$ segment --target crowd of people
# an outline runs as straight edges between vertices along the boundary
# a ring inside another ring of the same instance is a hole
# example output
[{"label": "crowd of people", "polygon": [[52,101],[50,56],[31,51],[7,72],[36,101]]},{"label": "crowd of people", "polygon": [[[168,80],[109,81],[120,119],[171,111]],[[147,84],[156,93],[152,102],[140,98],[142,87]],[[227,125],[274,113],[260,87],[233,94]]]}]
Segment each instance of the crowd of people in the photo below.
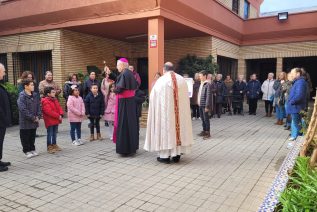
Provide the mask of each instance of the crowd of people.
[{"label": "crowd of people", "polygon": [[202,136],[205,140],[210,138],[210,119],[216,115],[219,119],[222,114],[229,113],[229,115],[237,114],[244,115],[243,105],[245,98],[249,107],[248,115],[256,115],[258,102],[261,97],[265,104],[265,117],[272,117],[275,111],[277,121],[275,125],[284,125],[285,130],[291,130],[288,146],[288,148],[292,147],[296,138],[302,134],[301,131],[302,119],[299,112],[308,109],[308,104],[312,87],[309,75],[303,68],[294,68],[289,73],[283,72],[279,74],[277,79],[274,79],[274,73],[269,73],[267,79],[261,84],[257,78],[256,74],[252,74],[247,83],[243,75],[238,76],[238,80],[234,81],[227,75],[224,81],[221,74],[216,74],[215,77],[206,71],[202,71],[195,74],[195,80],[193,86],[193,94],[190,100],[193,120],[200,119],[202,122],[202,132],[197,135]]},{"label": "crowd of people", "polygon": [[[140,77],[133,67],[128,65],[128,59],[122,58],[117,61],[117,69],[119,74],[111,70],[105,65],[102,82],[98,80],[95,71],[90,71],[88,79],[81,83],[76,74],[71,74],[61,90],[60,85],[54,81],[53,74],[51,71],[46,71],[44,80],[36,84],[34,74],[29,71],[24,71],[18,81],[18,88],[19,96],[17,102],[19,113],[19,118],[20,138],[23,152],[28,159],[39,155],[35,146],[36,132],[41,119],[43,119],[47,132],[47,152],[52,154],[62,150],[57,144],[58,126],[62,123],[65,112],[70,125],[70,139],[73,145],[78,146],[83,145],[85,139],[82,139],[81,130],[82,124],[86,116],[89,120],[90,136],[89,141],[101,140],[105,139],[101,136],[100,120],[103,119],[109,135],[109,139],[116,143],[116,152],[124,156],[134,154],[139,147],[139,119],[141,115],[141,106],[145,99],[145,93],[138,89],[141,83]],[[8,94],[2,83],[0,86],[0,96],[3,101],[0,108],[0,171],[6,171],[11,164],[8,162],[2,162],[2,151],[6,128],[11,125],[11,103]],[[2,81],[5,75],[5,68],[3,64],[0,64],[0,81]],[[65,102],[65,109],[63,110],[60,104],[60,97],[64,96]]]},{"label": "crowd of people", "polygon": [[[249,115],[256,115],[258,100],[262,97],[265,103],[266,117],[272,117],[273,112],[276,112],[277,125],[285,125],[285,130],[291,130],[288,147],[292,146],[297,137],[301,135],[301,120],[300,111],[307,109],[310,91],[311,92],[309,75],[301,68],[293,68],[289,74],[281,72],[276,80],[273,73],[268,74],[268,78],[261,84],[257,79],[256,74],[252,74],[248,83],[241,74],[234,82],[230,76],[226,76],[224,80],[221,74],[213,75],[204,70],[195,74],[193,86],[193,95],[188,98],[188,84],[185,79],[174,71],[174,65],[168,61],[163,68],[163,76],[158,71],[152,84],[150,94],[146,136],[144,150],[158,152],[157,160],[162,163],[179,162],[181,155],[190,152],[193,140],[191,120],[202,120],[202,132],[197,135],[206,140],[211,139],[210,124],[210,118],[215,117],[221,118],[221,114],[238,115],[244,115],[244,100],[246,99],[249,106]],[[96,71],[91,71],[87,80],[80,82],[76,74],[71,74],[62,89],[54,80],[52,71],[47,71],[44,80],[37,86],[33,73],[29,71],[23,72],[18,83],[19,97],[17,101],[19,113],[20,138],[23,152],[28,159],[38,155],[35,146],[36,132],[43,117],[47,133],[47,152],[52,154],[62,150],[57,144],[58,125],[63,121],[64,111],[70,124],[70,140],[74,146],[79,146],[84,144],[81,133],[82,122],[88,117],[89,121],[90,134],[89,141],[102,140],[100,120],[103,120],[110,139],[116,144],[116,152],[123,156],[134,155],[139,148],[139,122],[142,106],[145,100],[145,93],[139,89],[142,79],[124,57],[117,61],[117,69],[119,74],[105,66],[103,74],[103,80],[99,82]],[[0,108],[0,171],[6,171],[11,163],[1,161],[3,142],[6,130],[11,123],[10,103],[8,93],[0,83],[0,98],[3,102]],[[0,63],[0,80],[4,79],[5,71],[4,66]],[[65,110],[61,107],[59,98],[62,94],[65,100]]]}]

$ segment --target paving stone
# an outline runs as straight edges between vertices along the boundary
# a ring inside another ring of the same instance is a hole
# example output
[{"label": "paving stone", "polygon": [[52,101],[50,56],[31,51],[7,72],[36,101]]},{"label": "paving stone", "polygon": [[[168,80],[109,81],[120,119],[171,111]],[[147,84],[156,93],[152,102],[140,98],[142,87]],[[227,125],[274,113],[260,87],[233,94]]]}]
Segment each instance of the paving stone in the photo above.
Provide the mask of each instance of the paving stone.
[{"label": "paving stone", "polygon": [[[257,116],[230,116],[224,115],[219,119],[211,119],[211,125],[212,139],[203,141],[200,137],[194,136],[195,143],[191,154],[182,156],[180,163],[167,165],[158,163],[156,159],[156,153],[149,153],[142,149],[144,143],[145,129],[141,128],[140,137],[140,149],[134,157],[122,158],[115,153],[115,146],[110,140],[87,142],[82,146],[76,147],[71,144],[67,119],[59,126],[59,132],[57,136],[58,144],[64,150],[55,154],[46,154],[46,136],[36,138],[36,145],[39,156],[27,160],[21,150],[17,126],[7,129],[4,145],[4,155],[3,160],[13,162],[8,172],[1,173],[0,184],[0,211],[147,211],[256,211],[261,203],[288,151],[285,147],[289,132],[280,127],[274,125],[274,119],[264,117],[262,102]],[[88,123],[85,119],[82,129],[83,138],[87,139],[89,134]],[[194,135],[201,131],[201,122],[197,119],[193,124]],[[46,130],[42,120],[37,134],[46,135]],[[104,126],[101,133],[106,136]]]}]

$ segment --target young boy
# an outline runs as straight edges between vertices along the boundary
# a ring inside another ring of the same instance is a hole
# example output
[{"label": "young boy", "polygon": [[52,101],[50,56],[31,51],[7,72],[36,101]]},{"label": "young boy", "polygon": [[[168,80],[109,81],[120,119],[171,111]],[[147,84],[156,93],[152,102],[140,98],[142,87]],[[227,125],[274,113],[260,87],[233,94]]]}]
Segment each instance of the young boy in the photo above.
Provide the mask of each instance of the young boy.
[{"label": "young boy", "polygon": [[34,92],[34,81],[27,79],[22,81],[22,86],[23,84],[24,89],[19,95],[17,102],[19,110],[19,115],[20,137],[21,141],[24,152],[27,158],[31,158],[39,154],[35,151],[35,143],[36,131],[39,125],[39,120],[41,116],[40,105],[39,101],[38,94]]},{"label": "young boy", "polygon": [[90,141],[94,141],[95,140],[94,133],[94,129],[96,126],[97,136],[97,140],[103,140],[100,133],[100,120],[101,118],[104,114],[105,106],[104,101],[104,97],[101,92],[98,92],[98,85],[92,83],[89,94],[85,97],[85,108],[86,114],[90,121],[90,133],[91,131]]},{"label": "young boy", "polygon": [[53,87],[47,87],[44,89],[44,93],[45,97],[41,99],[42,107],[43,117],[47,131],[47,152],[51,154],[61,150],[61,149],[56,143],[57,128],[60,123],[62,122],[63,112],[63,111],[56,97],[55,98],[56,92]]},{"label": "young boy", "polygon": [[212,99],[211,84],[207,81],[208,72],[203,70],[199,74],[201,84],[199,88],[198,97],[198,101],[200,116],[202,121],[203,131],[198,136],[202,136],[204,140],[208,139],[211,137],[210,132],[210,128],[209,111],[212,104]]}]

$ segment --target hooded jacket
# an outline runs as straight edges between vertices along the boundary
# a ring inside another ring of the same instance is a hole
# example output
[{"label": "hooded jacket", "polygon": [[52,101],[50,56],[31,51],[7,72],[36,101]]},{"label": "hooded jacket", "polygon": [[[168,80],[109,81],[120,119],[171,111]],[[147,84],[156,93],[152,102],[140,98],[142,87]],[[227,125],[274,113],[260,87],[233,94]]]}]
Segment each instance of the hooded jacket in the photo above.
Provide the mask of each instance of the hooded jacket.
[{"label": "hooded jacket", "polygon": [[41,99],[43,117],[45,124],[46,128],[47,128],[51,126],[57,125],[61,123],[61,120],[59,120],[60,116],[63,116],[63,111],[57,99],[58,98],[45,97]]}]

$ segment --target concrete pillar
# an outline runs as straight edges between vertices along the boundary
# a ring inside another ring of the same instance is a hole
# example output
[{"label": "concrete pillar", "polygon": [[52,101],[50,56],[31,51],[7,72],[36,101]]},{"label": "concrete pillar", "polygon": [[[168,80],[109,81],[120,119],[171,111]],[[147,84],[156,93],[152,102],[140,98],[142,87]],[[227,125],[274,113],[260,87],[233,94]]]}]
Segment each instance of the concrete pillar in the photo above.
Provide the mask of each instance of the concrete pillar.
[{"label": "concrete pillar", "polygon": [[281,57],[277,58],[276,67],[276,78],[277,78],[279,74],[283,71],[283,58],[279,58]]},{"label": "concrete pillar", "polygon": [[244,77],[247,81],[249,78],[250,77],[245,75],[247,75],[246,64],[246,60],[244,59],[238,59],[238,75],[244,75]]},{"label": "concrete pillar", "polygon": [[148,59],[149,63],[148,68],[149,68],[148,72],[149,82],[149,90],[152,83],[154,79],[155,73],[160,72],[162,72],[162,70],[164,62],[164,40],[165,42],[164,33],[164,18],[154,18],[148,20]]}]

